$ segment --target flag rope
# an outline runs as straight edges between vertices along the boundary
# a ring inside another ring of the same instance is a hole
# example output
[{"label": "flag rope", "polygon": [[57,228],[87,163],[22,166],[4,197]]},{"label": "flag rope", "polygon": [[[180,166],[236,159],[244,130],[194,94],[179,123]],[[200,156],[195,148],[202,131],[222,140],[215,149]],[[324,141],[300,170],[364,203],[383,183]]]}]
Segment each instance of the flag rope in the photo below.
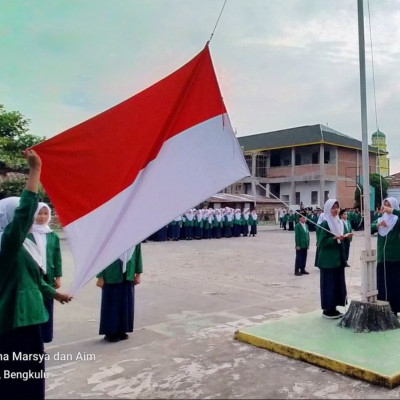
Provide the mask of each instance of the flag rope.
[{"label": "flag rope", "polygon": [[215,32],[216,28],[218,24],[223,11],[227,2],[227,0],[225,0],[219,15],[213,30],[212,32],[209,40],[208,43],[210,43],[212,39]]}]

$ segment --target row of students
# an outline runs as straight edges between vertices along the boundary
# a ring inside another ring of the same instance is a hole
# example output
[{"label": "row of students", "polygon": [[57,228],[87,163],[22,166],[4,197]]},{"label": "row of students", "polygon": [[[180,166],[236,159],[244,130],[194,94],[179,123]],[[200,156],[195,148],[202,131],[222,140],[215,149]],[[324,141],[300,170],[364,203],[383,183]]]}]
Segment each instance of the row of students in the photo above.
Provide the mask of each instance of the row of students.
[{"label": "row of students", "polygon": [[234,209],[226,207],[222,209],[202,209],[200,210],[192,209],[177,217],[167,225],[160,229],[148,238],[148,240],[160,241],[173,240],[171,241],[183,240],[220,238],[224,237],[229,238],[243,236],[256,236],[258,221],[257,213],[246,208],[243,212],[239,209]]},{"label": "row of students", "polygon": [[280,213],[281,217],[280,218],[280,228],[283,228],[285,230],[294,231],[295,225],[299,222],[299,218],[300,214],[305,216],[305,222],[307,225],[310,232],[315,231],[315,227],[317,223],[319,216],[322,211],[319,209],[316,210],[304,209],[294,211],[290,210],[287,213],[285,209]]}]

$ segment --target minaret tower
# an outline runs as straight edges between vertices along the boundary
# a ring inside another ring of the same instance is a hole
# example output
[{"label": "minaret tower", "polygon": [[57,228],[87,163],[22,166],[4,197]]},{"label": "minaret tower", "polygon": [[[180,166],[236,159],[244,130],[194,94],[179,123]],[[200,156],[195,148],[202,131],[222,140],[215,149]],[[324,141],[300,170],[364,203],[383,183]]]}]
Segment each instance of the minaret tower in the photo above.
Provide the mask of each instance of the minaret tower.
[{"label": "minaret tower", "polygon": [[377,172],[384,177],[390,176],[389,165],[389,159],[387,151],[386,139],[386,135],[378,129],[376,132],[372,134],[372,146],[379,149],[382,153],[377,158]]}]

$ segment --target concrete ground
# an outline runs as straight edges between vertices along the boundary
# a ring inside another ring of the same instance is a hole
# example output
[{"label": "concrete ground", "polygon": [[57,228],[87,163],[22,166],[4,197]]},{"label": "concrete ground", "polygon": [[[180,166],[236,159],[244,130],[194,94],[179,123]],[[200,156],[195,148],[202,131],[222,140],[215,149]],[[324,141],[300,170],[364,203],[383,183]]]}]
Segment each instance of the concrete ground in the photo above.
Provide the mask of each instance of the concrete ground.
[{"label": "concrete ground", "polygon": [[[115,343],[106,343],[98,333],[100,300],[100,291],[93,280],[78,293],[69,305],[55,304],[55,339],[46,348],[50,358],[47,362],[46,398],[55,399],[107,399],[111,398],[140,399],[170,398],[177,399],[298,399],[340,398],[345,399],[400,398],[400,387],[389,389],[371,384],[234,340],[234,331],[267,321],[319,310],[319,270],[313,266],[315,254],[315,233],[311,233],[311,241],[307,266],[310,275],[294,276],[294,233],[282,230],[275,226],[260,226],[257,237],[170,242],[147,242],[142,245],[144,268],[141,284],[136,287],[135,328],[128,340]],[[360,253],[364,245],[363,232],[356,232],[351,248],[346,280],[350,299],[360,300]],[[62,240],[64,276],[62,290],[67,291],[73,275],[73,261],[66,242]],[[376,237],[371,242],[376,248]]]}]

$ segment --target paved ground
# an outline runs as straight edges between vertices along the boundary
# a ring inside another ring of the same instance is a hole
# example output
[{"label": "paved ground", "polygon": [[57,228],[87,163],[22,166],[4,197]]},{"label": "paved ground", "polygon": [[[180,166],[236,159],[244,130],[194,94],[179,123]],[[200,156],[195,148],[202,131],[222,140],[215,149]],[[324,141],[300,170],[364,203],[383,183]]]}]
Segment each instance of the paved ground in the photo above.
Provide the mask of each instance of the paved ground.
[{"label": "paved ground", "polygon": [[[55,304],[55,340],[46,347],[50,358],[46,366],[50,376],[47,380],[46,398],[138,399],[170,398],[179,399],[247,399],[338,398],[343,399],[400,398],[400,388],[386,389],[233,340],[235,330],[270,320],[319,309],[319,271],[313,266],[315,253],[315,234],[311,233],[308,267],[311,275],[294,277],[294,234],[272,226],[261,226],[257,237],[170,242],[148,242],[143,244],[144,270],[141,284],[137,287],[135,330],[128,340],[112,344],[104,342],[98,334],[100,293],[93,280],[78,293],[73,302],[67,305]],[[360,252],[364,245],[363,234],[357,232],[350,251],[351,268],[347,269],[347,282],[350,299],[359,300],[360,284]],[[73,262],[65,240],[62,240],[65,277],[62,286],[68,288],[73,272]],[[371,241],[376,247],[376,237]]]}]

